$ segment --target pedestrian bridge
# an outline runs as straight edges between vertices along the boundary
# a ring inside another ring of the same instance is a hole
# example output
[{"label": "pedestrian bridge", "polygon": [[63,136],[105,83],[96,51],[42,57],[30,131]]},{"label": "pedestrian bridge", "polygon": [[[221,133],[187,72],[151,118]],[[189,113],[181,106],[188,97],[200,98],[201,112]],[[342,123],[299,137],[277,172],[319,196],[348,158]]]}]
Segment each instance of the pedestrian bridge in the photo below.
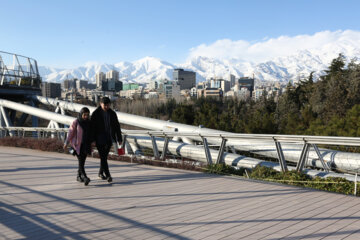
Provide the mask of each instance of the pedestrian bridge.
[{"label": "pedestrian bridge", "polygon": [[99,159],[87,158],[86,167],[88,175],[92,180],[88,187],[76,182],[77,160],[71,155],[0,146],[0,239],[221,239],[360,239],[360,198],[314,190],[250,180],[238,177],[223,176],[173,169],[113,161],[109,161],[110,167],[114,182],[110,184],[96,178],[99,166]]}]

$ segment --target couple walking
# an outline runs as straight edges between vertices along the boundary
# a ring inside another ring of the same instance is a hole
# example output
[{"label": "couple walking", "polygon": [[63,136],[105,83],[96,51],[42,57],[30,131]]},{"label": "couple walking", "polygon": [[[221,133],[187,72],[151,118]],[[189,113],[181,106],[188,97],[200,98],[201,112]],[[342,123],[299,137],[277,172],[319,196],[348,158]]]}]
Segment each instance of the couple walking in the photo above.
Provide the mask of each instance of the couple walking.
[{"label": "couple walking", "polygon": [[77,181],[82,182],[87,186],[91,180],[87,176],[85,170],[85,163],[87,155],[91,153],[91,143],[95,141],[101,161],[98,177],[103,180],[107,180],[109,183],[113,181],[109,170],[107,159],[112,143],[117,141],[120,145],[122,143],[122,139],[120,126],[116,114],[110,107],[111,100],[107,97],[103,97],[100,102],[100,106],[93,112],[90,120],[90,113],[89,109],[85,107],[81,109],[78,118],[74,120],[69,130],[68,136],[64,144],[64,150],[70,143],[78,160],[78,170]]}]

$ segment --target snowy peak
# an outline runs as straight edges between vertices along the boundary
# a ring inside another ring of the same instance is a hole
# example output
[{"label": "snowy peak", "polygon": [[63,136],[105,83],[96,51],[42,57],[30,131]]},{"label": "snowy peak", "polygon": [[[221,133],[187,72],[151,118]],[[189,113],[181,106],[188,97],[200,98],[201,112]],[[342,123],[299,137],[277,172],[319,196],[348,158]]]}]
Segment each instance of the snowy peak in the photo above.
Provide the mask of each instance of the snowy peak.
[{"label": "snowy peak", "polygon": [[111,70],[115,70],[119,71],[122,80],[141,83],[147,83],[154,79],[172,79],[173,68],[180,68],[193,71],[197,73],[197,81],[203,81],[210,78],[223,78],[228,79],[230,74],[240,77],[246,76],[250,77],[254,76],[257,81],[277,81],[286,82],[290,80],[307,77],[311,72],[315,72],[315,76],[322,75],[334,58],[338,57],[339,53],[344,54],[349,60],[356,57],[360,58],[360,48],[347,39],[345,39],[338,44],[334,45],[325,45],[317,49],[310,49],[298,51],[287,56],[277,57],[267,61],[256,63],[235,58],[227,59],[219,59],[202,56],[196,56],[187,60],[186,63],[175,65],[154,57],[145,57],[133,62],[121,62],[114,64],[104,64],[93,62],[88,62],[83,66],[73,69],[60,69],[41,67],[39,69],[41,75],[45,81],[56,82],[61,82],[66,79],[76,78],[88,80],[95,83],[95,74],[98,72],[107,72]]}]

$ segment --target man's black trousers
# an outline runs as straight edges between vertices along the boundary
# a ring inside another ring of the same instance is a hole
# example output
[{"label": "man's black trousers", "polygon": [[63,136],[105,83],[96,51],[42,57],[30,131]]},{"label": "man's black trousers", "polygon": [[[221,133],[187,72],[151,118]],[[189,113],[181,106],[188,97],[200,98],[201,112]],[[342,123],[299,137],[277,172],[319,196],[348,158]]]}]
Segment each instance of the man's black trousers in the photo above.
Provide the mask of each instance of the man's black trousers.
[{"label": "man's black trousers", "polygon": [[106,177],[110,177],[111,176],[109,170],[107,159],[111,146],[112,145],[97,145],[97,147],[100,157],[101,161],[100,163],[100,167],[99,174],[104,173]]}]

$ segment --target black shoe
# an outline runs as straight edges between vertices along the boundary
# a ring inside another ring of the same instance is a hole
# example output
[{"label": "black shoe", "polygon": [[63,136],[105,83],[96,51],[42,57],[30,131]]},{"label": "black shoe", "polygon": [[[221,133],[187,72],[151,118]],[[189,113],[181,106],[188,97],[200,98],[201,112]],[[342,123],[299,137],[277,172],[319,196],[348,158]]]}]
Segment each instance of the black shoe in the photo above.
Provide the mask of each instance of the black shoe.
[{"label": "black shoe", "polygon": [[85,177],[84,178],[84,185],[87,186],[91,180],[89,179],[91,178]]},{"label": "black shoe", "polygon": [[84,182],[84,179],[80,176],[78,175],[76,179],[78,182]]},{"label": "black shoe", "polygon": [[107,176],[106,178],[105,175],[103,173],[99,173],[98,175],[99,179],[103,180],[107,180]]},{"label": "black shoe", "polygon": [[112,177],[110,175],[108,178],[107,176],[107,180],[110,184],[112,181]]}]

